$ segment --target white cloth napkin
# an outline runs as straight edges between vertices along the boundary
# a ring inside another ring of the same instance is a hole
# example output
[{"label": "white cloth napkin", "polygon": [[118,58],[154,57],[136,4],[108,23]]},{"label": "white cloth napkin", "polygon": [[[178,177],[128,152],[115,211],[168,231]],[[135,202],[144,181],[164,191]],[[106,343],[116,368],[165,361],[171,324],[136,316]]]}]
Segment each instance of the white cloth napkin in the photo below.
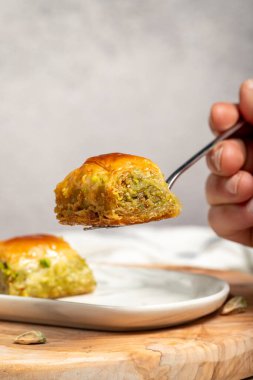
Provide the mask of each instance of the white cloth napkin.
[{"label": "white cloth napkin", "polygon": [[68,230],[57,234],[65,238],[88,262],[101,263],[148,264],[159,264],[186,265],[222,269],[229,269],[245,271],[249,271],[253,262],[252,257],[252,251],[244,248],[243,246],[218,238],[210,228],[197,226],[161,227],[154,227],[151,225],[144,225],[110,229],[105,229],[90,231],[84,231]]}]

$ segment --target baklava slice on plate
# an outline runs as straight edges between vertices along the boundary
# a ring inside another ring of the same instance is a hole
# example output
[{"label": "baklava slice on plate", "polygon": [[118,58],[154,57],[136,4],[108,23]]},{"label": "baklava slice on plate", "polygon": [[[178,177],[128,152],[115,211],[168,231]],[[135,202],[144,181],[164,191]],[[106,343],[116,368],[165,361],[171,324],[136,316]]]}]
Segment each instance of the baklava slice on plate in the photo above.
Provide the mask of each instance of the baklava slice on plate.
[{"label": "baklava slice on plate", "polygon": [[65,241],[62,238],[50,235],[33,235],[14,238],[0,242],[0,293],[19,296],[25,296],[47,298],[56,298],[82,294],[91,292],[95,287],[95,280],[92,272],[83,258]]}]

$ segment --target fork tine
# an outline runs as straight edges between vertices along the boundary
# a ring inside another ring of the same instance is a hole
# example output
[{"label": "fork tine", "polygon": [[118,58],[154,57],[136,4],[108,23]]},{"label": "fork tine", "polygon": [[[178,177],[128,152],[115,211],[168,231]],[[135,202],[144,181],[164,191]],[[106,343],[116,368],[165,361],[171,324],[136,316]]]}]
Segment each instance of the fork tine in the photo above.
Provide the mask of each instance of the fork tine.
[{"label": "fork tine", "polygon": [[117,226],[87,226],[83,227],[84,232],[85,231],[96,230],[103,228],[104,229],[117,228],[125,226],[123,225],[119,225]]}]

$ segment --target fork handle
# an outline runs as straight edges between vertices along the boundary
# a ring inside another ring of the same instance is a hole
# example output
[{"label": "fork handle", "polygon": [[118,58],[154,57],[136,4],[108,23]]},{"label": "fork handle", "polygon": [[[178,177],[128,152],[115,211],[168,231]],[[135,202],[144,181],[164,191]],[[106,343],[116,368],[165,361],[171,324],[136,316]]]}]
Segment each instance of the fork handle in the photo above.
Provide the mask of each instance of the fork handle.
[{"label": "fork handle", "polygon": [[227,130],[223,133],[218,136],[208,144],[195,154],[177,169],[168,177],[166,181],[168,185],[169,189],[171,189],[174,183],[180,175],[184,172],[210,151],[217,143],[226,139],[232,135],[240,129],[241,127],[245,125],[245,121],[240,121],[237,123],[232,127]]}]

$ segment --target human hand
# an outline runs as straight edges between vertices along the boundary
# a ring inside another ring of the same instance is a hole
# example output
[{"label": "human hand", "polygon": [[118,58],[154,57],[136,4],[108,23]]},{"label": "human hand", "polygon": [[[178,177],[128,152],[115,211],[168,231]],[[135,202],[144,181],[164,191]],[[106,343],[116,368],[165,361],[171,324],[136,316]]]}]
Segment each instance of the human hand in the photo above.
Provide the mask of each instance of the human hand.
[{"label": "human hand", "polygon": [[225,103],[217,103],[212,106],[210,116],[210,126],[214,133],[219,134],[229,128],[237,122],[240,116],[248,123],[252,126],[252,135],[241,139],[236,138],[232,138],[219,143],[207,156],[207,164],[211,172],[206,183],[206,195],[210,208],[208,218],[210,225],[219,236],[249,246],[253,246],[253,79],[243,82],[240,88],[239,104]]}]

